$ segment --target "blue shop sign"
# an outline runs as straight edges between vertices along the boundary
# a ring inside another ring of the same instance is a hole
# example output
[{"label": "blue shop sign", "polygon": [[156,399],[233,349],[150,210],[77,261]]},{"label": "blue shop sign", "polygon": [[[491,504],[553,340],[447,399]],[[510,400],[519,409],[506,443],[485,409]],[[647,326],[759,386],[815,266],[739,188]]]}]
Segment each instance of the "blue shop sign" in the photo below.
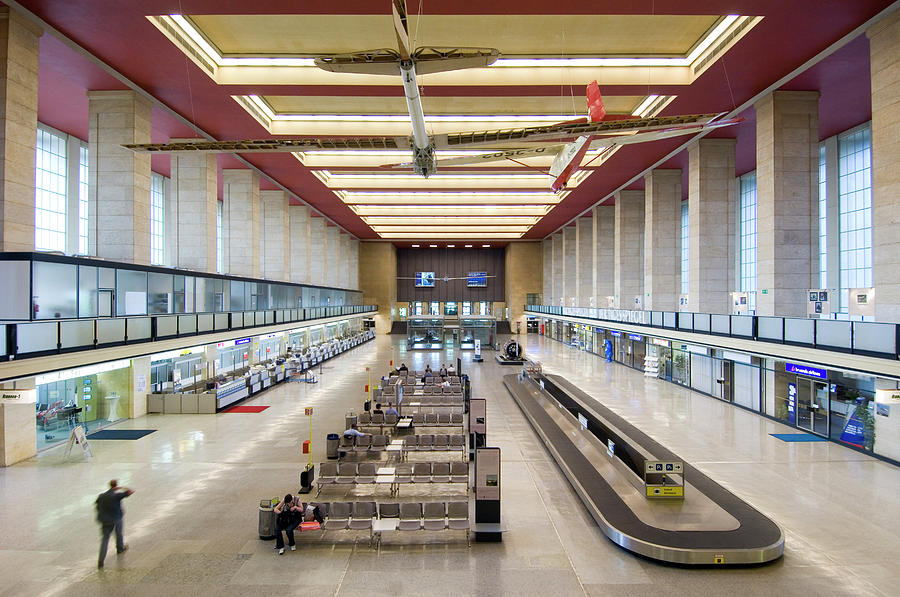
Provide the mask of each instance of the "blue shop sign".
[{"label": "blue shop sign", "polygon": [[615,337],[621,337],[621,332],[617,331],[610,331],[610,334]]},{"label": "blue shop sign", "polygon": [[791,363],[787,362],[785,366],[786,368],[786,372],[799,374],[820,379],[827,379],[827,371],[824,369]]},{"label": "blue shop sign", "polygon": [[641,341],[643,340],[642,336],[634,334],[629,334],[628,336],[631,340],[636,341]]},{"label": "blue shop sign", "polygon": [[790,383],[788,385],[788,399],[787,408],[788,422],[791,424],[796,424],[796,412],[797,390],[796,384]]},{"label": "blue shop sign", "polygon": [[235,340],[235,345],[239,345],[246,344],[250,343],[251,338],[244,338],[246,339]]}]

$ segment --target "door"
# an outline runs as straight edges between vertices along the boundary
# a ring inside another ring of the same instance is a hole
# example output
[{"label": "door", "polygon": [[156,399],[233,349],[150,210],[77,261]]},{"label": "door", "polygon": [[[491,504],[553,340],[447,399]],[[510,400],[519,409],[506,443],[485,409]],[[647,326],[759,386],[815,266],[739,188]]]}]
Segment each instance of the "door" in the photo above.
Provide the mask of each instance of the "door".
[{"label": "door", "polygon": [[112,317],[114,312],[114,291],[110,289],[98,289],[98,317]]},{"label": "door", "polygon": [[798,378],[797,426],[820,435],[827,435],[828,411],[828,383]]}]

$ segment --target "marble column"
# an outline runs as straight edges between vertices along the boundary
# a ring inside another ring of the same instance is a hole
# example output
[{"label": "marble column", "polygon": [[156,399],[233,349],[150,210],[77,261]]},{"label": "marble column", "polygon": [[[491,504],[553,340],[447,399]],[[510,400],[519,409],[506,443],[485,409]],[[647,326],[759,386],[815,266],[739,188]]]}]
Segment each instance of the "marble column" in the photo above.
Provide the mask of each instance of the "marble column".
[{"label": "marble column", "polygon": [[733,274],[735,244],[735,229],[729,214],[735,210],[735,139],[703,139],[689,147],[689,180],[688,184],[689,202],[689,274],[688,311],[707,313],[730,313],[730,293],[734,287]]},{"label": "marble column", "polygon": [[360,287],[359,282],[359,252],[360,242],[357,238],[350,237],[349,244],[349,279],[348,288],[353,289],[357,289]]},{"label": "marble column", "polygon": [[142,96],[130,91],[89,91],[89,253],[107,259],[149,265],[151,257],[150,171],[150,154],[136,153],[124,148],[123,144],[150,143],[151,103]]},{"label": "marble column", "polygon": [[351,237],[344,231],[340,231],[340,260],[339,264],[340,268],[340,280],[338,286],[342,288],[349,288],[350,286],[349,274],[350,266],[350,241]]},{"label": "marble column", "polygon": [[625,190],[615,194],[615,237],[614,241],[615,285],[615,295],[618,309],[641,309],[635,299],[643,294],[643,245],[644,223],[644,191],[636,190]]},{"label": "marble column", "polygon": [[576,225],[571,225],[564,228],[562,232],[562,243],[563,261],[562,272],[564,305],[569,307],[576,306],[577,290],[577,281],[576,264],[577,260],[576,241]]},{"label": "marble column", "polygon": [[552,238],[542,240],[542,305],[550,305],[554,304],[553,299],[553,249]]},{"label": "marble column", "polygon": [[340,249],[339,235],[340,237],[340,231],[336,226],[330,225],[326,221],[325,236],[325,286],[336,287],[340,286],[339,275]]},{"label": "marble column", "polygon": [[872,104],[872,197],[873,282],[876,289],[875,302],[875,318],[880,321],[900,322],[900,221],[900,115],[897,110],[900,88],[900,13],[895,11],[868,30],[870,53]]},{"label": "marble column", "polygon": [[818,287],[818,105],[819,92],[815,91],[775,91],[755,103],[757,126],[757,202],[758,258],[756,303],[758,315],[805,317],[807,308],[807,290]]},{"label": "marble column", "polygon": [[553,305],[559,306],[565,304],[564,298],[563,281],[563,234],[561,230],[552,235],[552,287]]},{"label": "marble column", "polygon": [[258,278],[260,274],[260,233],[259,176],[257,172],[249,169],[223,169],[223,233],[224,261],[226,273],[239,276]]},{"label": "marble column", "polygon": [[326,220],[320,216],[312,215],[309,221],[309,283],[317,285],[326,285],[325,273],[326,265],[326,255],[325,251],[326,247]]},{"label": "marble column", "polygon": [[645,175],[645,221],[644,244],[644,309],[672,311],[677,309],[680,287],[679,283],[680,257],[680,236],[682,189],[682,171],[678,169],[656,169]]},{"label": "marble column", "polygon": [[609,307],[608,297],[615,295],[615,250],[614,246],[615,234],[615,207],[603,205],[592,208],[592,219],[594,243],[593,248],[593,294],[595,298],[595,306],[602,308]]},{"label": "marble column", "polygon": [[171,226],[167,225],[167,232],[171,232],[172,238],[167,240],[167,246],[171,252],[167,263],[179,267],[204,272],[216,272],[216,235],[218,176],[215,154],[174,153],[171,157],[171,185],[167,200],[171,205],[169,212],[172,216]]},{"label": "marble column", "polygon": [[310,208],[305,205],[290,205],[289,209],[290,229],[290,281],[297,283],[306,283],[310,282],[309,269],[309,236]]},{"label": "marble column", "polygon": [[289,280],[290,262],[290,228],[289,199],[286,192],[279,190],[262,190],[260,194],[260,203],[262,228],[263,250],[262,268],[261,275],[265,278],[283,281]]},{"label": "marble column", "polygon": [[0,143],[0,251],[33,251],[35,244],[35,166],[38,90],[38,58],[41,29],[24,19],[20,13],[5,7],[0,7],[0,59],[4,72],[0,80],[0,125],[2,132]]},{"label": "marble column", "polygon": [[593,257],[594,253],[593,220],[591,216],[579,218],[576,222],[576,306],[591,307],[596,306],[595,297],[593,293],[594,267]]}]

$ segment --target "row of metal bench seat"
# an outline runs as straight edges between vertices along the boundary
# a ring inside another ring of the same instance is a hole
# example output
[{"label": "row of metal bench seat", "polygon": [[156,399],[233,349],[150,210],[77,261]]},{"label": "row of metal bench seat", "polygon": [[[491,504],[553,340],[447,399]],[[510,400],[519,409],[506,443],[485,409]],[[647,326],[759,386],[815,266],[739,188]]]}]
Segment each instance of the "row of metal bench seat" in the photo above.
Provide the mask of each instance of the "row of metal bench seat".
[{"label": "row of metal bench seat", "polygon": [[[426,385],[414,389],[404,388],[404,397],[408,398],[409,394],[420,395],[431,395],[438,394],[457,395],[462,395],[462,388],[458,385],[445,386],[435,385]],[[396,389],[393,385],[382,389],[382,400],[386,400],[396,395]],[[416,393],[420,390],[422,394]]]},{"label": "row of metal bench seat", "polygon": [[379,452],[385,450],[390,442],[390,436],[382,434],[372,434],[374,435],[354,436],[342,436],[340,446],[340,450],[346,452]]},{"label": "row of metal bench seat", "polygon": [[397,531],[412,531],[425,530],[436,531],[448,529],[465,531],[468,545],[470,541],[469,506],[468,501],[432,502],[385,502],[379,503],[367,501],[360,502],[323,502],[317,503],[326,521],[321,527],[322,531],[343,530],[368,530],[370,534],[370,542],[373,535],[373,524],[375,520],[397,520]]},{"label": "row of metal bench seat", "polygon": [[[450,462],[428,462],[400,463],[390,468],[394,469],[393,482],[406,484],[411,483],[469,483],[469,470],[467,462],[452,461]],[[315,480],[321,492],[321,486],[335,484],[370,484],[375,483],[378,469],[383,465],[367,462],[358,463],[352,462],[326,462],[320,463],[318,476]]]}]

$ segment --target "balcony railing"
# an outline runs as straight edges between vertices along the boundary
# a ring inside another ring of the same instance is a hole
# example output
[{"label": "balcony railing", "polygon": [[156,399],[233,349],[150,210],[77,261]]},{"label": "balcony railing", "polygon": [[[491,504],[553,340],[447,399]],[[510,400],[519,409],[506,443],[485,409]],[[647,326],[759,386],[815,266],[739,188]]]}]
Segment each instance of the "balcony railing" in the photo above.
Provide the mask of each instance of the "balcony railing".
[{"label": "balcony railing", "polygon": [[535,305],[525,305],[526,312],[551,316],[559,316],[647,327],[809,347],[819,349],[892,359],[900,357],[898,353],[900,326],[893,323],[759,316],[660,311],[652,311]]}]

